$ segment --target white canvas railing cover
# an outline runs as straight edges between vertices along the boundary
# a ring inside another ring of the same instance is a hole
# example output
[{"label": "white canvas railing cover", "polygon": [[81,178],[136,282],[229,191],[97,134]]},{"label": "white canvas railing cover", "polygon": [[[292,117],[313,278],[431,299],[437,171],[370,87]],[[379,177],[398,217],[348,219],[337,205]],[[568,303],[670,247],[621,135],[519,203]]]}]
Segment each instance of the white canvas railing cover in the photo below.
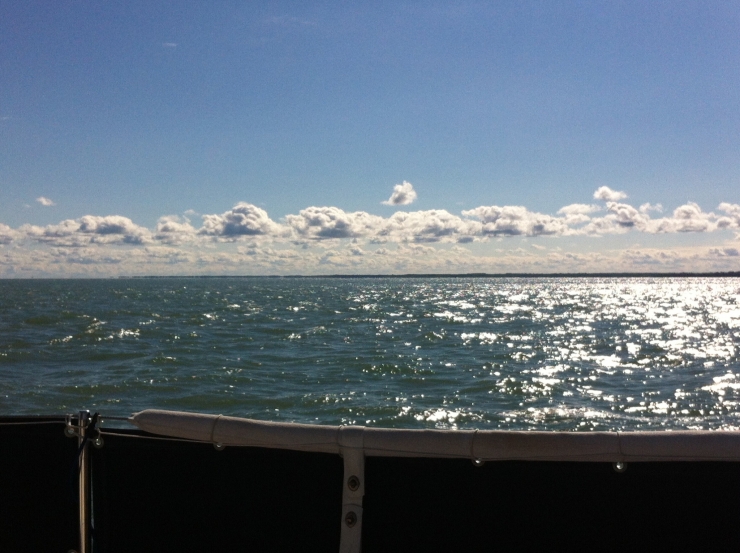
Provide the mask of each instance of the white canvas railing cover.
[{"label": "white canvas railing cover", "polygon": [[[732,431],[561,432],[476,430],[434,430],[386,429],[352,426],[353,449],[361,449],[365,456],[463,458],[484,461],[522,460],[527,461],[625,462],[689,461],[740,461],[740,432]],[[343,449],[342,428],[348,427],[268,422],[226,416],[157,410],[145,410],[131,416],[129,421],[140,429],[153,434],[233,446],[249,446],[341,454]]]},{"label": "white canvas railing cover", "polygon": [[344,460],[343,499],[340,544],[340,553],[361,553],[363,498],[365,487],[364,456],[459,458],[468,458],[478,464],[484,461],[520,460],[524,461],[595,462],[618,463],[656,461],[740,461],[740,432],[712,432],[690,431],[662,432],[531,432],[475,430],[426,430],[382,429],[357,426],[331,426],[268,422],[226,416],[155,410],[146,410],[132,415],[129,421],[142,430],[156,435],[212,443],[221,446],[248,446],[340,454]]}]

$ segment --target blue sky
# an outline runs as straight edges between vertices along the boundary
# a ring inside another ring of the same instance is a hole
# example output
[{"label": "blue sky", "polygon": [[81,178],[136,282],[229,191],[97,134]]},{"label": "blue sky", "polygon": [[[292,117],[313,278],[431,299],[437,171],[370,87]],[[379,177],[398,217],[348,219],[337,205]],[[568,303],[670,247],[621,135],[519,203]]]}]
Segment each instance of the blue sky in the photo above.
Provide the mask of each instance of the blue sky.
[{"label": "blue sky", "polygon": [[118,2],[9,0],[0,3],[0,276],[102,276],[124,274],[292,274],[430,272],[740,270],[740,5],[733,2],[365,2]]}]

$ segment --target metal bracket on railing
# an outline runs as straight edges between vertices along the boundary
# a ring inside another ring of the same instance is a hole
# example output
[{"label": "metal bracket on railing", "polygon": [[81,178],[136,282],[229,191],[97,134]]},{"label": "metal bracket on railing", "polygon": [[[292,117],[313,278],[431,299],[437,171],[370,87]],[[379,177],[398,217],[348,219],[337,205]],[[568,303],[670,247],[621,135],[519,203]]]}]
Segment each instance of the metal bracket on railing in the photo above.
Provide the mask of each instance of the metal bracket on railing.
[{"label": "metal bracket on railing", "polygon": [[[93,417],[89,419],[87,427],[83,428],[78,424],[73,424],[74,416],[70,414],[65,415],[65,435],[68,437],[77,437],[82,440],[86,436],[95,448],[99,449],[104,446],[104,442],[100,428],[102,424],[102,418],[96,413]],[[82,420],[80,417],[78,421]]]},{"label": "metal bracket on railing", "polygon": [[364,487],[364,462],[363,427],[342,426],[339,430],[339,444],[344,463],[343,494],[340,553],[360,553],[361,549],[362,523]]},{"label": "metal bracket on railing", "polygon": [[73,414],[65,414],[65,429],[64,431],[66,436],[71,438],[80,436],[80,429],[78,425],[73,423]]}]

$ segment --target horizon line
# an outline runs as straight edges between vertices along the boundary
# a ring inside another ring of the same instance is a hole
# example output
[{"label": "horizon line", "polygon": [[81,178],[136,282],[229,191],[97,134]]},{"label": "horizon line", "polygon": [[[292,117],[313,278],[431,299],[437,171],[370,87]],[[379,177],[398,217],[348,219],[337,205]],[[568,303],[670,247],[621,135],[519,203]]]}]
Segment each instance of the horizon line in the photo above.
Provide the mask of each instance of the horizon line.
[{"label": "horizon line", "polygon": [[177,278],[200,279],[253,278],[267,278],[271,279],[286,278],[330,278],[343,279],[380,278],[567,278],[633,278],[646,277],[655,278],[678,277],[692,278],[699,277],[726,277],[733,278],[740,277],[740,271],[710,272],[595,272],[527,273],[523,272],[511,273],[412,273],[390,274],[342,274],[308,275],[300,274],[278,275],[124,275],[104,277],[60,277],[46,276],[24,277],[0,277],[0,280],[108,280],[131,279],[156,279]]}]

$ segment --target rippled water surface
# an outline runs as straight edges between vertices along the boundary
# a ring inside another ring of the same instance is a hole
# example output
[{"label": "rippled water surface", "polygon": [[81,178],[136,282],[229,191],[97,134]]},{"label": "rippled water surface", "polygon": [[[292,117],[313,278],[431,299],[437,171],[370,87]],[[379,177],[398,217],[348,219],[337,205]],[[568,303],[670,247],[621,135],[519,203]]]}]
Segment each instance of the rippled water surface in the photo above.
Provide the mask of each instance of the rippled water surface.
[{"label": "rippled water surface", "polygon": [[148,407],[218,413],[270,420],[405,427],[607,430],[611,429],[740,428],[740,280],[728,278],[421,278],[315,279],[303,278],[167,279],[0,281],[0,414],[63,413],[86,409],[120,417]]}]

